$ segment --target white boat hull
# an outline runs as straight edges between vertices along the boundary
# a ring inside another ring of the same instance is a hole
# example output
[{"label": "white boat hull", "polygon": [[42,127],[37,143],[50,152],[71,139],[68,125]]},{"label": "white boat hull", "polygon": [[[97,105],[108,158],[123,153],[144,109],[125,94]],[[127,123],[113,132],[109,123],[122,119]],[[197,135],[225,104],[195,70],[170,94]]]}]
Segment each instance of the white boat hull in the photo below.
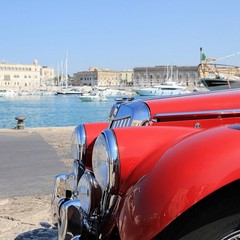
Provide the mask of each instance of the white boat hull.
[{"label": "white boat hull", "polygon": [[154,89],[156,90],[139,89],[140,90],[136,90],[136,93],[141,96],[166,96],[177,95],[189,93],[191,92],[184,90],[158,90]]},{"label": "white boat hull", "polygon": [[96,102],[107,101],[107,98],[103,96],[95,95],[84,95],[79,97],[81,101],[86,102]]}]

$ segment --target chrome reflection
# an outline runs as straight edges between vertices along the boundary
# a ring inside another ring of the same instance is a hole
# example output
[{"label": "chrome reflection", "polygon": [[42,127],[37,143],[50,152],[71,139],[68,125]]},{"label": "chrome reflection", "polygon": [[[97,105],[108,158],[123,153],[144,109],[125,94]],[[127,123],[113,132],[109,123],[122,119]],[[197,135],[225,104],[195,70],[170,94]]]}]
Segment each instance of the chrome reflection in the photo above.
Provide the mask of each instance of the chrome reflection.
[{"label": "chrome reflection", "polygon": [[86,133],[85,128],[83,124],[81,124],[75,128],[72,134],[72,138],[71,149],[72,155],[74,160],[81,160],[85,159],[86,149]]},{"label": "chrome reflection", "polygon": [[148,107],[144,102],[135,100],[137,101],[124,102],[120,104],[118,103],[115,104],[112,109],[110,115],[109,128],[124,127],[132,126],[136,126],[136,122],[138,126],[140,126],[150,118],[150,111]]},{"label": "chrome reflection", "polygon": [[69,200],[62,204],[62,205],[60,209],[58,224],[58,239],[61,240],[69,239],[75,236],[80,235],[81,235],[82,231],[82,215],[80,209],[80,201],[78,200]]},{"label": "chrome reflection", "polygon": [[120,179],[120,166],[118,152],[118,148],[114,132],[112,130],[108,129],[107,129],[103,131],[103,133],[105,137],[106,144],[109,158],[109,184],[107,192],[115,194],[118,190]]},{"label": "chrome reflection", "polygon": [[222,240],[240,240],[240,230],[239,230],[237,231],[236,231],[228,235],[221,239]]},{"label": "chrome reflection", "polygon": [[51,216],[53,225],[57,225],[58,221],[58,204],[60,200],[61,199],[66,197],[66,188],[68,176],[67,174],[59,174],[54,177],[54,185],[51,202]]}]

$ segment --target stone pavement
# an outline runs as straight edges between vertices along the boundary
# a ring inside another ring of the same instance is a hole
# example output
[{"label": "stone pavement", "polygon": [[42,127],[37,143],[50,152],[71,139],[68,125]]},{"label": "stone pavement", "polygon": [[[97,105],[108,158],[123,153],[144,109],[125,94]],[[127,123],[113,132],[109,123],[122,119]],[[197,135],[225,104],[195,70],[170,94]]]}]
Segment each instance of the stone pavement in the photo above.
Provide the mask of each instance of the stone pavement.
[{"label": "stone pavement", "polygon": [[67,170],[54,148],[46,142],[44,138],[35,131],[27,130],[0,129],[0,199],[18,196],[28,196],[36,194],[50,194],[53,186],[53,176],[59,173],[68,171]]}]

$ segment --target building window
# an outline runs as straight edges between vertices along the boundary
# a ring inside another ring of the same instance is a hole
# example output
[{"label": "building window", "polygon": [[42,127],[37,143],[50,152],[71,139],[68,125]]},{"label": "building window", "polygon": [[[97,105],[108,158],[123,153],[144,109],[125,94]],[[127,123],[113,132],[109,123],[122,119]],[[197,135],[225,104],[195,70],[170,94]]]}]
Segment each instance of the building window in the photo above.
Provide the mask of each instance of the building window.
[{"label": "building window", "polygon": [[4,75],[4,81],[10,81],[10,75]]},{"label": "building window", "polygon": [[196,77],[195,73],[192,73],[191,76],[194,80]]}]

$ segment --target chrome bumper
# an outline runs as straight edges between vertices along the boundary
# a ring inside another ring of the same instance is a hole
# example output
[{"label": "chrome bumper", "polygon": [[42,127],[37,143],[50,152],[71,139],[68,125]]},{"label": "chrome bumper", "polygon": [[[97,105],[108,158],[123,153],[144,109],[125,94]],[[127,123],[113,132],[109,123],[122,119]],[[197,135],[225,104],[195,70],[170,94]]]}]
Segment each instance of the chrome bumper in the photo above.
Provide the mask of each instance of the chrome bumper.
[{"label": "chrome bumper", "polygon": [[63,240],[72,238],[76,239],[80,239],[80,238],[82,231],[82,216],[80,208],[80,201],[78,200],[73,200],[63,199],[62,201],[63,203],[59,205],[60,211],[59,210],[58,229],[58,238],[59,240]]},{"label": "chrome bumper", "polygon": [[66,174],[59,174],[54,177],[54,185],[51,202],[51,216],[53,225],[57,226],[58,222],[59,213],[58,204],[61,198],[66,198],[67,187],[67,183],[68,175]]},{"label": "chrome bumper", "polygon": [[84,168],[78,161],[74,161],[73,167],[73,171],[69,174],[60,174],[55,176],[54,179],[54,186],[52,195],[51,206],[52,223],[57,226],[59,213],[58,210],[58,202],[59,202],[61,198],[67,198],[72,199],[74,194],[76,193],[77,188],[77,184],[80,178],[84,172]]},{"label": "chrome bumper", "polygon": [[73,239],[81,239],[82,225],[82,216],[80,208],[80,201],[77,199],[72,200],[72,192],[69,185],[71,185],[72,181],[73,174],[59,174],[54,177],[54,185],[51,202],[51,213],[52,221],[53,225],[58,226],[58,240]]}]

